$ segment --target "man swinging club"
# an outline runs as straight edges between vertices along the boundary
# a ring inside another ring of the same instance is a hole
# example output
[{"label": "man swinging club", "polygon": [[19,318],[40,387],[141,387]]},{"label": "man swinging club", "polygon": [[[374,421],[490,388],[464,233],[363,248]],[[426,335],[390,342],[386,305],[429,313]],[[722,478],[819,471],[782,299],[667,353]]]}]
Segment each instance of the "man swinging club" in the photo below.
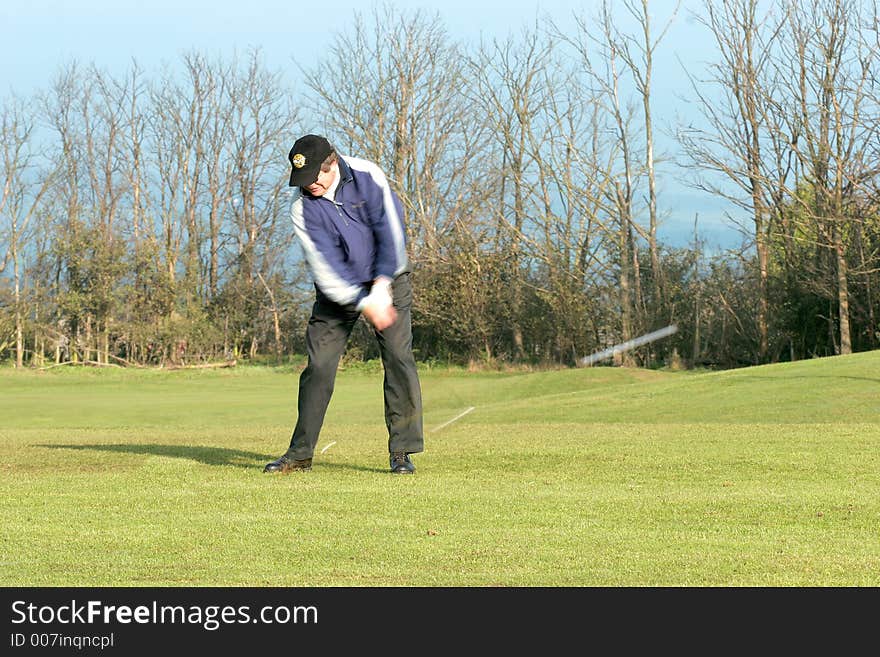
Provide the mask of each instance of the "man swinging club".
[{"label": "man swinging club", "polygon": [[410,474],[416,470],[410,455],[424,450],[421,392],[412,346],[411,315],[412,290],[406,250],[403,206],[379,166],[366,160],[339,155],[325,137],[311,134],[298,138],[288,155],[291,165],[290,187],[295,187],[290,209],[291,219],[315,285],[316,297],[306,331],[308,363],[299,380],[297,421],[286,453],[265,466],[264,473],[283,473],[311,470],[314,451],[333,390],[338,364],[355,323],[362,313],[373,327],[384,367],[384,405],[391,473]]}]

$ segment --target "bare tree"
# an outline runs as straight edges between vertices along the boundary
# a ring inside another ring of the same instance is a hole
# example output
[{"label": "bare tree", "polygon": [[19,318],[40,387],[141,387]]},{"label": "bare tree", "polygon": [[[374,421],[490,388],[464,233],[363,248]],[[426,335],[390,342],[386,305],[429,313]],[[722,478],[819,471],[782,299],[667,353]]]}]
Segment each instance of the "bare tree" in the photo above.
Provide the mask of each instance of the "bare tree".
[{"label": "bare tree", "polygon": [[[860,36],[864,18],[861,3],[855,0],[819,0],[808,5],[788,1],[787,49],[780,61],[787,83],[785,89],[796,109],[793,145],[799,176],[791,193],[801,212],[813,224],[819,247],[828,251],[833,265],[828,273],[828,288],[837,305],[836,319],[839,342],[835,350],[844,355],[852,352],[848,250],[856,232],[851,228],[857,219],[855,198],[869,181],[877,180],[877,165],[871,161],[870,150],[878,137],[876,105],[872,117],[870,89],[878,61],[877,51]],[[829,328],[835,321],[829,317]]]},{"label": "bare tree", "polygon": [[55,229],[66,238],[52,243],[56,252],[54,280],[57,301],[56,324],[67,332],[68,357],[74,362],[84,359],[89,360],[91,344],[90,333],[91,322],[85,296],[78,287],[76,267],[68,267],[70,259],[81,260],[81,255],[76,252],[76,237],[87,220],[88,195],[85,191],[88,178],[82,108],[87,76],[83,72],[75,61],[59,69],[48,91],[38,97],[40,114],[58,137],[57,148],[51,151],[53,169],[59,172],[57,183],[50,190],[52,204],[56,211]]},{"label": "bare tree", "polygon": [[[165,274],[174,291],[195,300],[198,296],[199,266],[199,252],[202,229],[198,220],[199,198],[205,153],[202,145],[208,111],[208,98],[212,91],[203,74],[203,60],[196,55],[185,58],[186,76],[184,82],[178,82],[175,75],[169,71],[151,90],[152,105],[150,113],[150,152],[154,159],[151,168],[156,177],[155,187],[162,229],[160,242]],[[174,308],[170,306],[166,309],[169,317]],[[183,286],[177,281],[183,275]]]},{"label": "bare tree", "polygon": [[[809,4],[781,0],[762,18],[757,0],[706,1],[704,22],[715,37],[722,60],[712,67],[713,80],[693,87],[710,128],[706,130],[689,129],[682,132],[682,142],[693,161],[703,169],[702,187],[727,197],[751,213],[758,271],[757,360],[772,358],[779,345],[770,350],[770,285],[775,247],[780,249],[777,259],[786,277],[787,307],[811,293],[833,301],[834,307],[825,319],[835,354],[852,351],[849,285],[853,261],[864,271],[869,270],[870,254],[852,255],[861,231],[858,219],[870,180],[876,179],[876,164],[872,164],[871,145],[877,142],[877,103],[870,98],[871,71],[876,70],[878,48],[862,35],[871,18],[862,12],[863,3],[847,0],[824,0]],[[729,185],[707,182],[706,172],[720,173]],[[803,333],[802,326],[788,328],[789,334]],[[721,91],[721,101],[710,94],[713,89]]]},{"label": "bare tree", "polygon": [[493,158],[501,163],[496,174],[496,223],[494,249],[502,253],[508,274],[509,300],[507,304],[515,358],[522,359],[524,352],[522,320],[523,290],[526,278],[523,274],[528,267],[522,245],[533,233],[533,220],[537,215],[530,201],[536,187],[531,181],[544,176],[542,164],[551,150],[546,143],[546,106],[555,89],[547,78],[553,52],[552,40],[541,38],[538,29],[523,32],[519,40],[509,36],[506,41],[483,45],[470,61],[473,84],[473,102],[480,108],[491,128],[489,135],[493,143]]},{"label": "bare tree", "polygon": [[[757,335],[756,362],[766,361],[769,351],[769,256],[772,227],[770,212],[772,191],[785,187],[786,167],[780,146],[774,99],[776,82],[773,77],[772,65],[780,25],[758,14],[759,0],[704,0],[704,15],[696,18],[708,27],[715,41],[720,60],[710,66],[710,80],[693,79],[692,88],[707,124],[706,129],[689,126],[680,132],[680,141],[691,160],[699,169],[691,179],[693,184],[713,194],[727,198],[751,213],[753,225],[752,229],[759,270],[759,304],[756,317]],[[767,158],[764,150],[768,137],[775,140],[777,159]],[[712,177],[713,172],[721,175],[720,180]]]},{"label": "bare tree", "polygon": [[[654,122],[652,110],[652,82],[654,70],[654,54],[674,20],[680,7],[680,0],[675,5],[669,17],[657,36],[653,33],[648,0],[624,0],[623,5],[627,12],[634,17],[641,29],[640,39],[623,33],[619,30],[614,30],[612,39],[617,45],[616,49],[631,75],[642,106],[645,141],[644,163],[648,200],[648,218],[647,239],[651,265],[651,281],[654,304],[652,315],[666,314],[665,303],[664,281],[657,235],[658,221],[654,143]],[[610,3],[606,1],[605,17],[610,16]]]},{"label": "bare tree", "polygon": [[0,179],[3,185],[0,197],[0,238],[8,244],[0,268],[0,273],[11,263],[13,282],[13,307],[15,338],[15,365],[20,369],[24,363],[24,310],[23,291],[24,261],[33,227],[33,220],[52,181],[51,175],[38,169],[38,156],[34,134],[35,122],[33,106],[13,96],[0,107]]},{"label": "bare tree", "polygon": [[[619,66],[621,51],[609,3],[601,5],[599,19],[591,19],[584,15],[575,16],[576,30],[571,34],[554,26],[555,31],[572,49],[584,77],[584,83],[604,111],[592,124],[596,135],[607,135],[611,137],[601,142],[595,139],[593,144],[602,146],[601,154],[594,149],[592,159],[597,162],[604,159],[604,167],[596,166],[596,188],[602,195],[595,208],[597,216],[596,230],[603,232],[602,244],[606,247],[600,258],[615,279],[612,286],[618,309],[618,331],[604,330],[606,339],[621,341],[630,340],[644,320],[643,297],[640,287],[640,262],[636,234],[638,229],[635,204],[637,183],[642,171],[634,160],[634,143],[635,133],[632,123],[635,110],[621,86],[622,76]],[[623,360],[624,365],[634,363],[633,353],[627,352]]]},{"label": "bare tree", "polygon": [[[287,151],[295,115],[289,103],[289,96],[277,73],[266,71],[259,51],[252,51],[241,71],[236,71],[233,84],[228,86],[228,111],[230,115],[232,139],[227,149],[232,178],[231,187],[233,193],[231,221],[236,248],[230,275],[238,279],[239,301],[245,303],[260,299],[255,315],[267,311],[272,315],[276,355],[280,352],[280,310],[271,286],[280,280],[270,274],[283,264],[283,257],[293,238],[283,206],[286,172],[285,159],[278,156]],[[258,330],[252,325],[247,328],[251,353],[255,355],[258,348]]]},{"label": "bare tree", "polygon": [[157,242],[155,270],[161,273],[162,288],[167,288],[161,309],[157,308],[161,316],[170,318],[175,306],[175,284],[182,266],[181,256],[185,233],[185,224],[179,220],[185,213],[184,206],[187,189],[194,189],[192,165],[189,158],[186,107],[194,101],[167,75],[151,86],[150,92],[151,102],[147,131],[149,150],[150,170],[152,174],[153,208],[157,218]]},{"label": "bare tree", "polygon": [[93,223],[95,247],[92,252],[101,256],[92,265],[93,272],[92,295],[96,338],[95,343],[96,360],[101,363],[109,362],[110,338],[118,308],[116,291],[125,272],[124,255],[127,249],[125,230],[127,226],[121,225],[120,216],[124,200],[130,193],[128,170],[128,148],[125,140],[131,135],[127,123],[131,102],[127,82],[121,82],[93,66],[88,73],[82,101],[82,117],[85,130],[86,166],[88,177],[89,204]]},{"label": "bare tree", "polygon": [[218,62],[209,65],[202,57],[193,54],[185,56],[185,61],[192,74],[204,77],[204,86],[210,90],[208,116],[203,132],[204,164],[203,186],[204,190],[203,201],[207,208],[207,253],[203,253],[206,275],[204,298],[209,304],[217,297],[220,287],[220,261],[223,244],[222,230],[232,214],[236,200],[234,168],[234,159],[228,156],[234,142],[233,115],[229,110],[229,99],[235,84],[235,74],[228,63]]}]

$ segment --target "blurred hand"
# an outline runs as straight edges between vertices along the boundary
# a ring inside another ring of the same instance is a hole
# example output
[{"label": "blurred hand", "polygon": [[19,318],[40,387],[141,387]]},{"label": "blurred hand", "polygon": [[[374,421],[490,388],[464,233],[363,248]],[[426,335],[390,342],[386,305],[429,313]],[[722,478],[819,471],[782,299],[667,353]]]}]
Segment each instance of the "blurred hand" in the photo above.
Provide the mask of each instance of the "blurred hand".
[{"label": "blurred hand", "polygon": [[380,332],[393,324],[397,318],[397,313],[393,305],[390,280],[381,276],[375,280],[362,311],[367,320]]},{"label": "blurred hand", "polygon": [[377,330],[381,331],[391,326],[397,320],[397,313],[393,305],[384,306],[377,303],[373,303],[365,306],[362,311],[363,314],[367,319]]}]

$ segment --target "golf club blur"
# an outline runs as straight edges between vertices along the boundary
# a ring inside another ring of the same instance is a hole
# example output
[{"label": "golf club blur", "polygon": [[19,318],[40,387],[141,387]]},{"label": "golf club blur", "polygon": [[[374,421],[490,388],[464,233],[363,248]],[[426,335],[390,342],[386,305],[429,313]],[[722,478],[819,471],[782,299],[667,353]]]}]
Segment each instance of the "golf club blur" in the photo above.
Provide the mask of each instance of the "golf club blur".
[{"label": "golf club blur", "polygon": [[580,363],[586,366],[590,366],[600,361],[611,358],[615,355],[671,335],[678,331],[678,326],[673,324],[608,348],[581,359]]}]

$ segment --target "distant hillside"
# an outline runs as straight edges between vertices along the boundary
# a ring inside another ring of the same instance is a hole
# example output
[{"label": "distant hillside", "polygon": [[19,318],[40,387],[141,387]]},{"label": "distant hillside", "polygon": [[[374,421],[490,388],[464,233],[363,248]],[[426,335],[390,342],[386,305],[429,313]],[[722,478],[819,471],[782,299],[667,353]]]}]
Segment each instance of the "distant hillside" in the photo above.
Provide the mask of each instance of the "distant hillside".
[{"label": "distant hillside", "polygon": [[675,372],[601,368],[582,369],[508,377],[485,389],[485,379],[474,380],[470,405],[477,405],[482,396],[484,405],[466,418],[468,422],[654,422],[795,423],[880,422],[880,351],[715,372]]}]

